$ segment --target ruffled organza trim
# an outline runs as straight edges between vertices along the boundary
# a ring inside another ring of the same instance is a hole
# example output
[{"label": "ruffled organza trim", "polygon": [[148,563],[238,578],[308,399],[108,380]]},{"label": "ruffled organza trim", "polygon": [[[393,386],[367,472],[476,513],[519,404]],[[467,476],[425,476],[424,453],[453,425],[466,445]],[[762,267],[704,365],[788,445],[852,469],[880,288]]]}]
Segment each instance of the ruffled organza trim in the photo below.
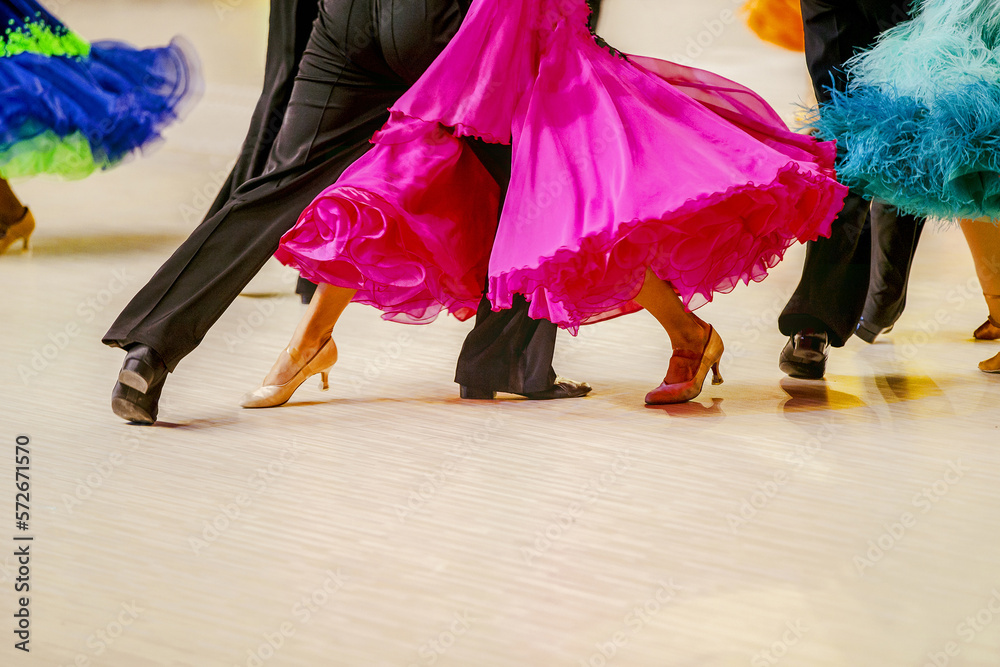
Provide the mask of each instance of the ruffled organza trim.
[{"label": "ruffled organza trim", "polygon": [[[376,194],[348,187],[340,187],[323,194],[307,208],[298,224],[283,237],[275,258],[297,270],[308,280],[358,290],[353,301],[373,306],[382,311],[384,319],[411,324],[431,323],[444,309],[463,322],[475,315],[485,280],[486,257],[482,257],[470,270],[461,275],[449,275],[439,265],[440,256],[428,248],[405,222],[407,216]],[[350,225],[350,234],[338,233],[344,223]]]},{"label": "ruffled organza trim", "polygon": [[[4,103],[0,108],[0,171],[11,176],[29,176],[45,172],[78,179],[96,168],[106,168],[120,162],[138,149],[147,147],[160,140],[161,129],[181,118],[201,95],[202,83],[197,56],[184,40],[174,40],[169,46],[157,49],[137,50],[128,45],[114,42],[95,42],[88,58],[53,57],[27,53],[0,59],[0,86],[4,93]],[[89,145],[89,155],[82,145],[83,140]]]},{"label": "ruffled organza trim", "polygon": [[[693,309],[711,301],[715,293],[727,293],[741,282],[762,281],[791,244],[826,236],[848,190],[821,175],[791,163],[782,168],[770,184],[744,184],[704,198],[690,200],[682,208],[652,217],[620,224],[616,228],[583,238],[577,248],[562,248],[551,257],[541,258],[537,266],[525,267],[490,277],[489,296],[497,309],[510,307],[514,294],[523,294],[529,299],[531,317],[544,318],[570,329],[641,310],[633,300],[642,287],[647,266],[659,277],[672,283],[687,307]],[[814,216],[816,210],[829,211],[821,219]],[[687,224],[697,215],[698,225]]]},{"label": "ruffled organza trim", "polygon": [[461,321],[475,315],[485,287],[488,263],[498,221],[499,187],[465,143],[439,124],[401,116],[382,133],[380,142],[351,166],[334,185],[326,189],[303,212],[294,228],[284,235],[276,257],[311,280],[357,290],[355,301],[380,308],[385,319],[414,324],[430,322],[445,309]]},{"label": "ruffled organza trim", "polygon": [[112,163],[95,159],[87,138],[78,132],[61,138],[50,130],[19,143],[0,153],[0,176],[9,180],[30,177],[42,174],[54,175],[70,181],[85,178],[95,171],[109,168]]},{"label": "ruffled organza trim", "polygon": [[913,215],[946,218],[1000,218],[1000,86],[994,81],[984,81],[956,87],[928,104],[912,96],[899,94],[892,89],[870,86],[854,88],[846,94],[834,92],[831,103],[822,106],[810,122],[822,137],[837,140],[840,150],[838,169],[842,182],[872,197],[879,198]]}]

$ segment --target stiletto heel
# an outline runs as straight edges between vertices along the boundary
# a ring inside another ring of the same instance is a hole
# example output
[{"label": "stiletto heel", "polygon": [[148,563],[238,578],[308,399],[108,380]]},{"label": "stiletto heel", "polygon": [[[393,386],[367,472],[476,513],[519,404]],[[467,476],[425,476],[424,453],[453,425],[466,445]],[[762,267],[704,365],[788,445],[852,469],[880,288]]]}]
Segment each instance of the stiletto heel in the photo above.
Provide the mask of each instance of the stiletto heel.
[{"label": "stiletto heel", "polygon": [[4,230],[4,234],[0,239],[0,255],[6,252],[16,241],[23,240],[23,252],[30,250],[30,238],[35,228],[35,220],[30,210],[26,208],[22,218]]},{"label": "stiletto heel", "polygon": [[328,339],[313,356],[313,357],[301,364],[297,350],[291,347],[287,348],[286,352],[295,364],[300,366],[296,374],[287,382],[281,385],[267,385],[245,395],[241,400],[240,405],[244,408],[262,408],[277,407],[287,402],[299,387],[309,378],[317,374],[321,374],[321,387],[324,391],[329,388],[328,379],[329,372],[337,360],[337,349],[333,339]]},{"label": "stiletto heel", "polygon": [[[704,348],[700,353],[691,350],[675,349],[670,364],[671,370],[677,365],[686,365],[691,369],[691,378],[682,381],[670,383],[668,379],[671,375],[670,368],[664,381],[659,387],[648,393],[645,399],[647,404],[654,405],[680,403],[690,401],[701,393],[704,382],[710,370],[713,375],[713,385],[722,384],[723,380],[719,370],[719,366],[724,350],[723,342],[715,330],[710,325],[708,338]],[[691,362],[697,362],[696,366]]]},{"label": "stiletto heel", "polygon": [[720,372],[720,362],[716,362],[712,367],[712,375],[713,373],[712,385],[720,385],[724,383],[724,380]]}]

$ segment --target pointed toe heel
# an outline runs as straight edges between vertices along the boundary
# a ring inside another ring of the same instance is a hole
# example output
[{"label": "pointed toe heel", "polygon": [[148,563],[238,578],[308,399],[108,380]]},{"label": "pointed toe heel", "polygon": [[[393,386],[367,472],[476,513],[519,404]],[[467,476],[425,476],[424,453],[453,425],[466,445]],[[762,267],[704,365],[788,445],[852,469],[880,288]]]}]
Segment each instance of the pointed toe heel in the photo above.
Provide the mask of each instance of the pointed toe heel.
[{"label": "pointed toe heel", "polygon": [[[724,382],[720,370],[720,364],[724,349],[723,342],[713,327],[709,327],[709,336],[704,348],[700,353],[694,351],[679,349],[674,351],[666,377],[661,385],[646,395],[645,402],[649,405],[661,405],[681,403],[694,399],[701,393],[704,382],[711,370],[713,376],[712,385],[719,385]],[[677,382],[668,382],[672,374],[670,369],[683,365],[690,367],[688,379]]]},{"label": "pointed toe heel", "polygon": [[254,409],[278,407],[287,403],[298,388],[308,379],[318,373],[321,377],[320,388],[325,391],[329,389],[329,372],[336,362],[338,354],[336,345],[332,339],[328,339],[310,359],[302,363],[297,351],[292,347],[287,348],[286,352],[299,369],[290,381],[280,385],[264,385],[253,391],[244,395],[240,402],[241,407],[248,409]]},{"label": "pointed toe heel", "polygon": [[992,358],[981,362],[978,367],[984,373],[996,374],[1000,373],[1000,353]]}]

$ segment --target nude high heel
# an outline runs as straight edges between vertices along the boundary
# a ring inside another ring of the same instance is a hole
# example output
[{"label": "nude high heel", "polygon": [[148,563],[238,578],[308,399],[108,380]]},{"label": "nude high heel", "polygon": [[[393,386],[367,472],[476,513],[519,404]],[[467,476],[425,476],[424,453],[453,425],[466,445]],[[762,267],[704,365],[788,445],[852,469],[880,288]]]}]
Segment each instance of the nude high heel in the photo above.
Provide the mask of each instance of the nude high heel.
[{"label": "nude high heel", "polygon": [[286,352],[294,363],[301,367],[292,379],[281,385],[265,385],[243,396],[240,403],[241,407],[250,409],[275,407],[285,404],[299,387],[310,377],[317,374],[321,375],[321,389],[325,391],[329,389],[328,379],[330,370],[337,361],[337,348],[332,338],[327,340],[312,358],[304,361],[300,358],[296,349],[291,347],[287,348]]},{"label": "nude high heel", "polygon": [[[680,349],[674,350],[671,360],[670,367],[684,362],[674,360],[686,360],[698,362],[694,375],[683,382],[668,383],[666,378],[660,386],[647,394],[645,402],[650,405],[682,403],[692,400],[701,393],[703,384],[710,370],[713,374],[712,385],[718,385],[724,382],[718,367],[724,352],[723,342],[713,327],[709,327],[709,335],[704,349],[700,352]],[[670,377],[669,368],[666,376]]]},{"label": "nude high heel", "polygon": [[0,237],[0,255],[4,254],[16,241],[23,240],[23,251],[29,250],[30,238],[35,228],[35,220],[30,210],[26,208],[22,218],[4,230],[4,235]]},{"label": "nude high heel", "polygon": [[998,354],[993,357],[980,363],[978,367],[982,372],[994,374],[1000,373],[1000,354]]},{"label": "nude high heel", "polygon": [[[978,340],[996,340],[1000,339],[1000,322],[988,315],[987,321],[973,332],[974,338]],[[987,302],[1000,300],[1000,295],[991,295],[983,294]]]}]

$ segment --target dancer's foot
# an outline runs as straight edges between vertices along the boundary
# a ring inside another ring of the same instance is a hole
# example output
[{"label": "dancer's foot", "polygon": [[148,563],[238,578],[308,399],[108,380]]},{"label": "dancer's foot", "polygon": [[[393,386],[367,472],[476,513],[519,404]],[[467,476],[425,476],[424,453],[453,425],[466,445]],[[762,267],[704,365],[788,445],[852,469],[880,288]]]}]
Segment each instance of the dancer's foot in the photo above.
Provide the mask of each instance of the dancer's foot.
[{"label": "dancer's foot", "polygon": [[1000,339],[1000,325],[990,317],[984,324],[977,328],[973,335],[976,340],[996,340]]},{"label": "dancer's foot", "polygon": [[161,385],[165,380],[168,370],[160,355],[150,346],[143,344],[130,346],[119,375],[119,382],[142,393],[149,393],[156,385]]},{"label": "dancer's foot", "polygon": [[157,417],[158,403],[168,372],[167,367],[158,353],[148,345],[138,344],[129,348],[112,395],[112,408],[115,414],[129,422],[143,424],[153,424]]},{"label": "dancer's foot", "polygon": [[114,388],[112,396],[112,410],[118,416],[128,422],[143,425],[151,425],[156,422],[158,410],[158,403],[164,382],[155,385],[149,393],[143,393],[118,381]]},{"label": "dancer's foot", "polygon": [[[592,388],[588,383],[557,377],[554,384],[550,388],[536,392],[522,393],[512,392],[530,400],[553,400],[569,398],[583,397],[591,392]],[[461,399],[482,400],[490,400],[495,399],[498,392],[488,389],[483,389],[461,385],[460,390]]]},{"label": "dancer's foot", "polygon": [[812,329],[805,329],[790,337],[779,358],[779,369],[791,377],[809,379],[821,379],[825,373],[825,367],[829,356],[828,349],[829,345],[828,334],[824,332],[818,332]]},{"label": "dancer's foot", "polygon": [[646,395],[645,402],[651,405],[672,404],[690,401],[700,394],[705,380],[710,370],[713,374],[713,385],[723,384],[723,379],[719,370],[719,364],[724,352],[723,342],[713,327],[692,315],[697,326],[697,330],[682,332],[671,332],[671,340],[674,347],[667,374],[662,384]]},{"label": "dancer's foot", "polygon": [[986,373],[1000,373],[1000,352],[997,355],[979,364],[979,369]]},{"label": "dancer's foot", "polygon": [[260,388],[245,395],[240,402],[243,408],[264,408],[280,406],[287,402],[301,384],[313,375],[320,374],[322,379],[321,388],[327,391],[329,371],[337,361],[337,346],[331,337],[322,342],[301,343],[298,348],[290,346],[283,351],[262,384]]}]

